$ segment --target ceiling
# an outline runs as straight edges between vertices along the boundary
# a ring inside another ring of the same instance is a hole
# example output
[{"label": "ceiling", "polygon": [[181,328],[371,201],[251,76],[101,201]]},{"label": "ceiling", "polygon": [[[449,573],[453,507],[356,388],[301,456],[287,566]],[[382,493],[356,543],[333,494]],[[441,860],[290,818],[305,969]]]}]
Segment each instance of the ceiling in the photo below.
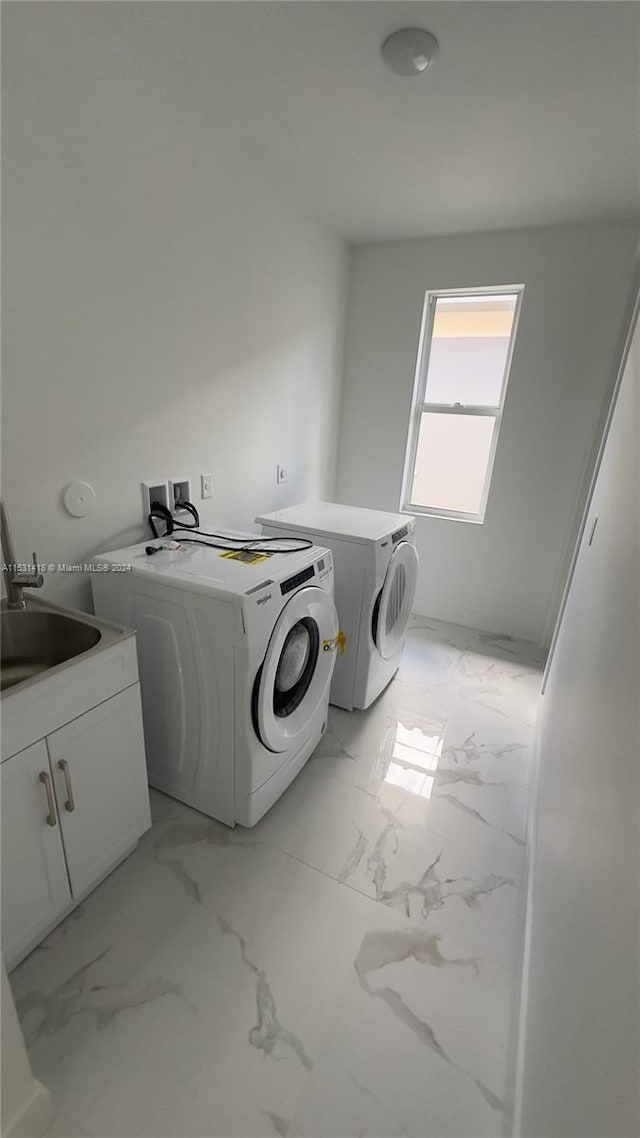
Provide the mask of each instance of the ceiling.
[{"label": "ceiling", "polygon": [[[632,216],[640,207],[640,3],[630,2],[530,2],[526,0],[429,3],[357,0],[280,0],[71,5],[110,23],[162,77],[162,81],[210,129],[211,147],[216,147],[216,122],[242,141],[300,198],[349,240],[420,236]],[[407,24],[427,27],[440,41],[440,55],[424,76],[404,80],[386,71],[379,56],[380,43],[389,32]]]}]

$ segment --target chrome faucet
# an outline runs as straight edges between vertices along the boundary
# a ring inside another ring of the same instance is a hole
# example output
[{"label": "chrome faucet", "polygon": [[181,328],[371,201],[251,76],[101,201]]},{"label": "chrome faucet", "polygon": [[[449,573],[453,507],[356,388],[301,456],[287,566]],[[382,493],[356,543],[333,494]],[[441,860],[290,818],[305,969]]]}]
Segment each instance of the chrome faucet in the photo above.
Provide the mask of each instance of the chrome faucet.
[{"label": "chrome faucet", "polygon": [[27,607],[23,594],[23,588],[41,588],[44,582],[43,576],[38,572],[36,554],[33,552],[33,573],[17,573],[17,565],[8,515],[3,501],[0,498],[0,543],[2,548],[3,564],[3,570],[7,599],[8,609],[23,609]]}]

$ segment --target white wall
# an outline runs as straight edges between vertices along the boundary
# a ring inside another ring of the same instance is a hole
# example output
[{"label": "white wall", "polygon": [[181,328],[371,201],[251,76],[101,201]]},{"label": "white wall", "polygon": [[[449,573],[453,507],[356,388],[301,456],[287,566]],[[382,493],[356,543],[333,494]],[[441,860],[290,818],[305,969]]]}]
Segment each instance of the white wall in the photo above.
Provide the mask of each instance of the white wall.
[{"label": "white wall", "polygon": [[3,1138],[35,1138],[44,1133],[52,1120],[52,1108],[49,1092],[33,1077],[20,1028],[3,960],[0,960],[1,1002],[1,1131]]},{"label": "white wall", "polygon": [[[523,1006],[519,1133],[526,1138],[623,1138],[640,1133],[640,978],[638,967],[640,905],[638,891],[640,860],[640,488],[640,327],[636,333],[605,447],[543,697],[534,860],[530,884],[528,943]],[[598,523],[590,546],[589,539],[596,517]]]},{"label": "white wall", "polygon": [[608,379],[608,370],[626,299],[637,238],[637,225],[620,223],[363,244],[353,250],[350,275],[337,491],[338,500],[388,510],[398,509],[423,301],[427,289],[526,284],[487,513],[484,525],[418,517],[417,540],[421,564],[415,611],[541,641],[550,608],[557,604],[568,538],[573,527],[587,460]]},{"label": "white wall", "polygon": [[[94,552],[148,536],[141,522],[141,480],[188,475],[199,485],[199,472],[214,472],[215,496],[202,510],[203,522],[248,527],[257,513],[311,497],[331,496],[335,471],[346,259],[344,246],[264,171],[228,131],[223,107],[193,103],[175,75],[165,73],[140,33],[141,5],[34,4],[3,6],[4,255],[3,490],[12,519],[17,552],[22,560],[35,548],[41,561],[74,563]],[[83,520],[71,519],[60,506],[60,492],[72,478],[88,481],[98,493],[95,513]],[[69,577],[46,579],[46,595],[72,603],[89,604],[89,586]],[[288,465],[288,485],[275,486],[276,463]],[[137,10],[137,38],[127,35],[131,9]]]}]

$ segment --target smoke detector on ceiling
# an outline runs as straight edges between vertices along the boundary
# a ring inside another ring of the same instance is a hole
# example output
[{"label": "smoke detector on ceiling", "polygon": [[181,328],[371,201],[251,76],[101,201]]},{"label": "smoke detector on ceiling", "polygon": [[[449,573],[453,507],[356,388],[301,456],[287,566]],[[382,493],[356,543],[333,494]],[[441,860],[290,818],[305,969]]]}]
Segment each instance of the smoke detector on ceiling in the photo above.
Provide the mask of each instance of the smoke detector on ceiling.
[{"label": "smoke detector on ceiling", "polygon": [[381,47],[381,54],[384,61],[391,71],[398,75],[409,77],[419,75],[426,72],[439,52],[439,45],[437,39],[427,30],[420,28],[403,28],[392,33],[386,38]]}]

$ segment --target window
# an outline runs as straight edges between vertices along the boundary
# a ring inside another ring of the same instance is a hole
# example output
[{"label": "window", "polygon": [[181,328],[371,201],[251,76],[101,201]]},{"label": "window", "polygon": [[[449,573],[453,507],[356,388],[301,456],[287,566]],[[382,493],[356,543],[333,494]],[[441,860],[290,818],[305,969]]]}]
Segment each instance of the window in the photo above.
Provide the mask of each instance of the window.
[{"label": "window", "polygon": [[412,412],[405,463],[401,509],[413,512],[475,522],[483,522],[497,443],[521,301],[524,285],[503,288],[487,288],[427,293],[422,320]]}]

